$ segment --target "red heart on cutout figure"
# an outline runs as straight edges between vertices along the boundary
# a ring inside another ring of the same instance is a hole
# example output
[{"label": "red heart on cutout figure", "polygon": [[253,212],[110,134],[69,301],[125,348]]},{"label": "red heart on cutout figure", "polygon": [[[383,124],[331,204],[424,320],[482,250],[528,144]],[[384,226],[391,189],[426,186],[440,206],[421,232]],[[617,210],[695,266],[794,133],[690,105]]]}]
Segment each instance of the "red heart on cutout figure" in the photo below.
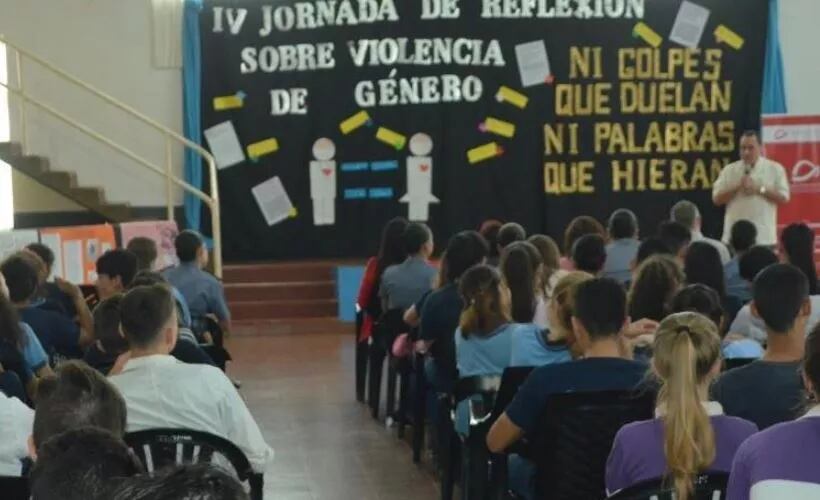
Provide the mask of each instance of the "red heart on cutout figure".
[{"label": "red heart on cutout figure", "polygon": [[423,164],[419,166],[420,171],[422,172],[426,172],[430,169],[430,165],[424,164]]},{"label": "red heart on cutout figure", "polygon": [[324,175],[328,176],[332,175],[333,171],[331,168],[325,168],[321,170],[323,171]]}]

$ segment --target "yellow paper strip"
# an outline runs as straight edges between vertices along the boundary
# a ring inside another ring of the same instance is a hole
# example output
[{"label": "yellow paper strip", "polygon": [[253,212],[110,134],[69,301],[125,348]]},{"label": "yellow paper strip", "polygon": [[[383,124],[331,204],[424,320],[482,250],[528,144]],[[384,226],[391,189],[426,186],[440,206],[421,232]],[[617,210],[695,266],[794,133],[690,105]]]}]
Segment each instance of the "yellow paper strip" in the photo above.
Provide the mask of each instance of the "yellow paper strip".
[{"label": "yellow paper strip", "polygon": [[239,108],[243,107],[243,100],[241,96],[237,95],[231,95],[229,96],[225,96],[215,97],[213,100],[213,104],[214,110],[219,111],[232,109]]},{"label": "yellow paper strip", "polygon": [[517,107],[522,109],[526,107],[528,102],[527,96],[506,86],[501,86],[496,96],[497,100],[501,102],[508,102]]},{"label": "yellow paper strip", "polygon": [[342,133],[346,135],[366,124],[370,119],[369,114],[365,111],[360,111],[340,123],[340,129]]},{"label": "yellow paper strip", "polygon": [[720,25],[715,30],[714,34],[718,42],[722,42],[725,43],[736,50],[740,50],[744,43],[744,39],[739,35],[724,25]]},{"label": "yellow paper strip", "polygon": [[654,48],[658,48],[662,42],[662,37],[644,22],[638,22],[633,29],[633,35],[642,39]]},{"label": "yellow paper strip", "polygon": [[403,135],[391,130],[384,127],[379,127],[376,134],[376,138],[381,141],[399,150],[403,149],[406,143],[406,136]]},{"label": "yellow paper strip", "polygon": [[511,123],[491,117],[486,117],[484,124],[486,131],[508,138],[512,138],[515,134],[516,126]]},{"label": "yellow paper strip", "polygon": [[494,158],[500,154],[500,149],[497,143],[493,142],[472,149],[467,152],[468,160],[470,164],[475,164],[488,159]]},{"label": "yellow paper strip", "polygon": [[269,138],[269,139],[254,143],[247,146],[247,155],[252,159],[257,158],[275,152],[280,148],[276,138]]}]

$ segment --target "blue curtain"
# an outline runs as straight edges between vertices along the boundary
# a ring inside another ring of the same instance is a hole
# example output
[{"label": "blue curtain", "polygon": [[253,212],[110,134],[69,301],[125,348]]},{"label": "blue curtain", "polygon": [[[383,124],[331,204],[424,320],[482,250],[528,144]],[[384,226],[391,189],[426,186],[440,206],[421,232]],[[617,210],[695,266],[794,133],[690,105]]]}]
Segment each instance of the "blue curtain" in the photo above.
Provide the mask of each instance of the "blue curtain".
[{"label": "blue curtain", "polygon": [[[201,57],[199,19],[199,14],[202,8],[202,0],[185,0],[184,9],[183,32],[183,127],[185,137],[195,143],[201,144],[201,120],[200,111],[201,89]],[[202,189],[202,161],[200,156],[190,149],[186,149],[184,157],[184,179],[193,186]],[[193,195],[186,192],[184,198],[184,211],[187,228],[199,231],[201,223],[201,200]]]},{"label": "blue curtain", "polygon": [[787,113],[783,63],[779,40],[779,7],[778,0],[770,0],[769,5],[768,31],[767,35],[762,102],[762,113],[766,114],[775,113]]}]

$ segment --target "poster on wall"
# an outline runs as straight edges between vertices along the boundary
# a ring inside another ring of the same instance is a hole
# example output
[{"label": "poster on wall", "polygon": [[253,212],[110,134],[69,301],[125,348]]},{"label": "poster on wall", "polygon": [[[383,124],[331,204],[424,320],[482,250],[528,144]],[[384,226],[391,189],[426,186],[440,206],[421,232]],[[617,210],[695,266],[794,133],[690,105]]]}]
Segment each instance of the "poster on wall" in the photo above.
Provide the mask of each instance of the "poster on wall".
[{"label": "poster on wall", "polygon": [[[748,0],[742,9],[722,0],[421,0],[403,3],[396,0],[205,0],[200,17],[202,60],[202,127],[211,148],[226,158],[219,173],[225,256],[230,260],[361,257],[375,253],[381,228],[391,217],[401,216],[430,223],[441,246],[457,230],[476,228],[488,218],[519,221],[530,231],[559,236],[573,216],[586,213],[604,221],[611,211],[622,206],[637,212],[648,235],[681,197],[695,201],[703,212],[706,234],[718,234],[723,216],[711,205],[710,189],[721,168],[737,158],[738,135],[745,129],[758,129],[768,0]],[[254,188],[277,177],[293,208],[273,222],[252,193]]]},{"label": "poster on wall", "polygon": [[820,127],[820,115],[764,115],[762,133],[766,156],[783,165],[790,181],[791,195],[790,201],[778,209],[778,225],[780,230],[787,225],[796,222],[804,222],[812,228],[817,236],[815,243],[815,260],[820,264],[820,202]]},{"label": "poster on wall", "polygon": [[97,280],[96,267],[96,261],[103,253],[117,247],[114,227],[107,224],[99,225],[46,228],[40,230],[41,241],[53,251],[55,256],[55,263],[53,275],[78,285],[85,284],[92,284]]}]

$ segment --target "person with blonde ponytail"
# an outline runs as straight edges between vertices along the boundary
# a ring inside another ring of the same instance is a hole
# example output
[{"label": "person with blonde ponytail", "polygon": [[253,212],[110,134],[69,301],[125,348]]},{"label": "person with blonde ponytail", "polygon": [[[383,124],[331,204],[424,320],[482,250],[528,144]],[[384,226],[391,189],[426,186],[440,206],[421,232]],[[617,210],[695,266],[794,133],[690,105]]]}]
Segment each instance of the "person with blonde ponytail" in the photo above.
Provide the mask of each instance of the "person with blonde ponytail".
[{"label": "person with blonde ponytail", "polygon": [[742,442],[758,430],[754,423],[735,417],[725,416],[719,403],[708,401],[709,384],[720,374],[721,360],[721,342],[717,326],[708,318],[695,312],[683,312],[669,316],[661,322],[655,336],[652,370],[660,385],[655,419],[626,425],[617,434],[607,463],[606,474],[606,488],[611,493],[643,481],[662,478],[667,486],[675,490],[677,500],[693,499],[693,476],[706,471],[729,472],[735,454]]}]

